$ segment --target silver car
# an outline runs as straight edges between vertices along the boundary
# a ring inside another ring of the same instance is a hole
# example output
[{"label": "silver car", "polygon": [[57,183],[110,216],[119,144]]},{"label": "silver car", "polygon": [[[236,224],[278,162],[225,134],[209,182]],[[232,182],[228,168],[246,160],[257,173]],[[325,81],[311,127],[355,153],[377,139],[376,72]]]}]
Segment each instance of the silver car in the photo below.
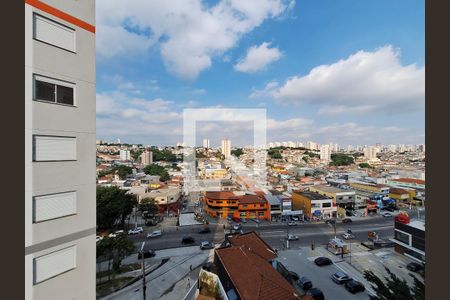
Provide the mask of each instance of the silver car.
[{"label": "silver car", "polygon": [[342,284],[346,282],[351,280],[352,278],[345,273],[343,272],[335,272],[331,277],[333,281],[339,284]]}]

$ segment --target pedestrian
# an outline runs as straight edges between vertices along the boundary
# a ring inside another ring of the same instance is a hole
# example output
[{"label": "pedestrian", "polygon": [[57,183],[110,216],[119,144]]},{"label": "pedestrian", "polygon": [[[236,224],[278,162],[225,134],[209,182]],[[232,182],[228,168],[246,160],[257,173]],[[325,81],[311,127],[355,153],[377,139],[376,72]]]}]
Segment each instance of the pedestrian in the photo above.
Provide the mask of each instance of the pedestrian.
[{"label": "pedestrian", "polygon": [[190,288],[190,278],[188,276],[188,288]]},{"label": "pedestrian", "polygon": [[193,268],[192,267],[192,263],[190,266],[190,270],[191,272]]}]

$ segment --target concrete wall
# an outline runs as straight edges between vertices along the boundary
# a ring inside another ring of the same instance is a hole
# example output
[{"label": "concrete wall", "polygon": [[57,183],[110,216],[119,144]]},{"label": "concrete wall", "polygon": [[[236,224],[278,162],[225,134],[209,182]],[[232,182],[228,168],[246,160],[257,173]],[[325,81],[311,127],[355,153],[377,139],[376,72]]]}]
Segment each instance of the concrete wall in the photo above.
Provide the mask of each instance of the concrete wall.
[{"label": "concrete wall", "polygon": [[[95,133],[96,129],[95,78],[95,34],[69,22],[25,3],[25,147],[25,280],[25,289],[26,299],[95,299],[95,228],[96,224],[95,177]],[[34,134],[64,136],[74,136],[77,140],[77,161],[33,162],[33,147],[32,138]],[[33,196],[69,191],[77,191],[77,214],[33,224]],[[69,245],[76,245],[76,268],[37,284],[33,284],[33,259],[63,248]],[[33,12],[69,27],[75,29],[76,53],[71,52],[37,40],[33,39]],[[74,83],[74,106],[61,105],[33,100],[33,73]],[[63,12],[95,26],[95,1],[85,0],[44,0],[43,2]]]}]

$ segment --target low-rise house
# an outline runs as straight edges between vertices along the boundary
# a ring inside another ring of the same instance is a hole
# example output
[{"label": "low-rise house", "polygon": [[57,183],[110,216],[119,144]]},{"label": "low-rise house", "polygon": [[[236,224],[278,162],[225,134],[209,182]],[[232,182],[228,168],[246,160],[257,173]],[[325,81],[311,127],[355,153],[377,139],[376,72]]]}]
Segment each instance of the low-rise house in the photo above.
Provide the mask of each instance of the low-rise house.
[{"label": "low-rise house", "polygon": [[270,262],[277,256],[274,251],[269,253],[267,249],[271,249],[259,236],[254,233],[246,234],[228,238],[232,240],[231,245],[219,248],[214,251],[214,262],[217,274],[224,289],[229,299],[252,300],[270,300],[281,299],[286,300],[305,299],[312,299],[308,296],[304,296],[296,289],[274,268]]},{"label": "low-rise house", "polygon": [[337,211],[337,208],[334,204],[332,198],[322,195],[316,192],[304,191],[292,191],[292,206],[294,210],[302,210],[305,216],[310,219],[328,219],[333,218]]},{"label": "low-rise house", "polygon": [[345,215],[345,210],[353,210],[355,203],[355,191],[351,190],[346,190],[326,185],[316,185],[309,188],[310,192],[317,192],[325,196],[332,198],[337,207],[343,209]]}]

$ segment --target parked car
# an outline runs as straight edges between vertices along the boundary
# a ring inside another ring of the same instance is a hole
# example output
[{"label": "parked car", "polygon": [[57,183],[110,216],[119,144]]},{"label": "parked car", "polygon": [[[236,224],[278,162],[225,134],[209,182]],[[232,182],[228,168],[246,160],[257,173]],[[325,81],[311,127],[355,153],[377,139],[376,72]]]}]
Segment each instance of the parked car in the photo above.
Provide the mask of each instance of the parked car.
[{"label": "parked car", "polygon": [[335,223],[335,219],[328,219],[324,222],[327,224],[329,224],[334,225]]},{"label": "parked car", "polygon": [[299,237],[297,235],[289,234],[288,233],[287,240],[290,241],[294,241],[299,240]]},{"label": "parked car", "polygon": [[382,213],[382,216],[385,217],[392,217],[393,215],[392,214],[388,212],[386,212]]},{"label": "parked car", "polygon": [[142,259],[142,253],[143,253],[144,258],[147,258],[154,257],[156,254],[154,250],[144,250],[143,252],[139,252],[138,253],[138,259]]},{"label": "parked car", "polygon": [[346,216],[353,216],[353,211],[346,210],[346,214],[345,212]]},{"label": "parked car", "polygon": [[111,233],[110,232],[109,237],[114,238],[118,236],[120,234],[124,234],[124,231],[123,230],[119,230],[113,233]]},{"label": "parked car", "polygon": [[314,260],[314,261],[316,265],[320,266],[329,265],[333,263],[330,258],[324,257],[319,257]]},{"label": "parked car", "polygon": [[214,248],[214,244],[208,241],[203,241],[202,243],[201,241],[200,249],[204,250],[207,249],[212,249]]},{"label": "parked car", "polygon": [[348,218],[344,218],[342,221],[342,223],[347,224],[351,224],[353,222],[352,219]]},{"label": "parked car", "polygon": [[297,222],[293,221],[289,221],[288,224],[288,226],[296,226],[297,224]]},{"label": "parked car", "polygon": [[128,235],[133,235],[143,233],[143,228],[141,227],[135,227],[137,228],[133,228],[129,230],[128,231]]},{"label": "parked car", "polygon": [[345,288],[350,292],[354,294],[358,292],[364,292],[365,290],[365,289],[364,285],[360,282],[353,279],[350,280],[346,282],[345,283]]},{"label": "parked car", "polygon": [[339,272],[334,273],[331,277],[333,281],[339,284],[342,284],[352,279],[350,276],[349,276],[344,272],[339,271]]},{"label": "parked car", "polygon": [[195,243],[195,239],[191,236],[184,236],[182,239],[182,244],[191,244]]},{"label": "parked car", "polygon": [[356,237],[352,234],[348,233],[345,233],[342,235],[344,239],[348,240],[349,239],[353,239]]},{"label": "parked car", "polygon": [[147,234],[146,237],[147,238],[154,238],[162,236],[162,231],[160,230],[155,230],[152,232]]},{"label": "parked car", "polygon": [[232,228],[235,230],[237,230],[241,229],[241,225],[239,223],[237,224],[233,224]]},{"label": "parked car", "polygon": [[303,276],[299,278],[298,283],[301,288],[305,291],[311,289],[312,287],[312,283],[310,279],[307,277]]},{"label": "parked car", "polygon": [[323,293],[320,289],[316,288],[311,288],[305,293],[310,296],[315,300],[324,300],[325,298]]},{"label": "parked car", "polygon": [[250,219],[253,221],[258,224],[262,222],[258,219]]},{"label": "parked car", "polygon": [[299,276],[296,272],[292,271],[289,271],[289,274],[294,281],[298,281],[299,280]]},{"label": "parked car", "polygon": [[197,232],[200,234],[206,234],[211,232],[212,231],[208,228],[204,228],[199,231]]},{"label": "parked car", "polygon": [[412,263],[407,264],[406,268],[411,271],[414,272],[418,272],[423,270],[424,268],[425,267],[421,264],[414,262],[410,262]]},{"label": "parked car", "polygon": [[295,221],[299,221],[299,218],[296,216],[292,216],[292,220]]},{"label": "parked car", "polygon": [[239,220],[243,223],[247,223],[247,219],[246,218],[242,218]]},{"label": "parked car", "polygon": [[101,236],[97,235],[96,238],[96,242],[98,242],[103,239],[103,236]]},{"label": "parked car", "polygon": [[396,211],[395,210],[394,208],[387,206],[389,207],[384,207],[380,209],[382,210],[392,212]]}]

